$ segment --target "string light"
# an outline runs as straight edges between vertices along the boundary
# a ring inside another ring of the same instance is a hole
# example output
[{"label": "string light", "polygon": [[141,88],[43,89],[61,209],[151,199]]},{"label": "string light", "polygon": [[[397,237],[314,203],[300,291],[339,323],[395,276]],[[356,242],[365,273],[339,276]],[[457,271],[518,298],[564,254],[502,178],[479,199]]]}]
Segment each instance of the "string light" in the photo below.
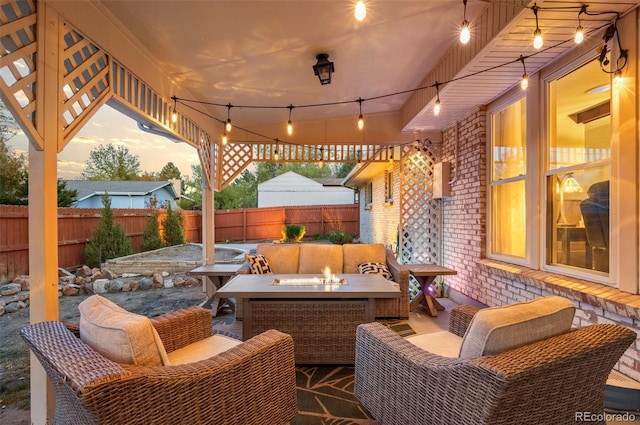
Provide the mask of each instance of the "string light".
[{"label": "string light", "polygon": [[582,6],[578,14],[578,25],[575,33],[574,40],[576,44],[580,44],[584,39],[584,31],[581,25],[581,17],[580,19],[581,14],[586,13],[586,11],[587,5],[582,5]]},{"label": "string light", "polygon": [[227,106],[228,110],[228,117],[226,122],[225,127],[226,132],[229,132],[233,129],[230,117],[230,111],[233,106],[229,103]]},{"label": "string light", "polygon": [[275,146],[274,158],[277,162],[279,159],[279,152],[278,148],[279,144],[279,139],[276,139],[275,142],[276,143]]},{"label": "string light", "polygon": [[390,150],[389,155],[389,161],[392,165],[394,161],[394,147],[392,146],[388,148]]},{"label": "string light", "polygon": [[533,34],[534,36],[533,44],[534,48],[539,49],[541,48],[543,44],[543,40],[541,31],[539,27],[538,18],[538,13],[539,7],[535,4],[531,8],[535,16],[536,26],[536,28]]},{"label": "string light", "polygon": [[323,148],[322,146],[319,148],[320,152],[320,159],[318,163],[318,167],[321,169],[322,169],[324,164],[323,163],[324,156],[323,152]]},{"label": "string light", "polygon": [[289,108],[289,119],[287,125],[287,133],[288,135],[292,135],[293,133],[293,127],[292,123],[291,118],[292,111],[294,107],[291,103],[288,108]]},{"label": "string light", "polygon": [[363,21],[366,16],[366,5],[364,1],[362,0],[358,0],[355,5],[355,9],[354,13],[355,17],[358,21]]},{"label": "string light", "polygon": [[463,0],[464,11],[463,12],[463,20],[461,24],[461,29],[459,39],[462,44],[467,44],[470,40],[471,35],[470,34],[470,27],[469,23],[466,19],[466,12],[467,0]]},{"label": "string light", "polygon": [[434,113],[434,115],[438,116],[440,113],[441,108],[440,104],[439,93],[439,85],[441,84],[436,81],[435,83],[436,93],[436,100],[433,111]]},{"label": "string light", "polygon": [[358,99],[359,105],[359,115],[357,125],[358,125],[358,129],[361,130],[364,128],[364,121],[362,111],[362,105],[363,99],[361,98]]},{"label": "string light", "polygon": [[[439,85],[445,84],[472,77],[504,67],[518,61],[522,63],[524,72],[520,83],[523,90],[528,84],[528,77],[524,60],[535,55],[558,47],[570,41],[575,41],[575,36],[570,39],[558,42],[551,46],[525,57],[521,55],[517,59],[476,71],[460,77],[453,78],[442,83],[438,81],[434,84],[403,91],[385,94],[363,99],[339,101],[326,103],[280,106],[239,105],[225,104],[187,99],[180,99],[175,96],[170,97],[174,100],[174,109],[171,117],[172,121],[177,120],[176,108],[178,99],[185,106],[221,123],[226,124],[231,128],[230,111],[231,107],[252,108],[290,108],[290,114],[292,108],[308,107],[331,106],[358,102],[360,113],[358,119],[358,126],[361,130],[364,125],[362,110],[362,102],[380,99],[406,93],[424,90],[432,87],[436,87],[436,99],[434,107],[434,114],[439,115],[441,108],[441,104],[439,96]],[[617,23],[620,17],[620,13],[613,11],[605,11],[589,12],[586,5],[580,6],[578,27],[581,27],[580,15],[583,13],[590,16],[597,16],[609,14],[616,15],[614,23],[608,25],[602,46],[598,52],[602,71],[611,75],[615,83],[621,80],[621,72],[626,67],[628,60],[628,50],[622,47],[617,27]],[[189,105],[185,102],[228,107],[228,117],[226,122]],[[564,10],[579,9],[575,6],[553,7],[540,7],[535,4],[531,8],[536,18],[536,30],[533,35],[540,35],[540,43],[542,43],[541,33],[538,21],[538,10]],[[607,43],[614,38],[617,42],[619,54],[618,59],[609,58],[609,49]],[[240,129],[246,132],[261,137],[275,141],[275,139],[248,129]],[[611,70],[604,68],[614,61],[616,68]],[[600,30],[606,26],[601,26],[589,30],[590,33]],[[225,143],[227,138],[223,136]],[[225,131],[225,135],[229,132]]]},{"label": "string light", "polygon": [[221,142],[223,146],[226,146],[228,142],[228,136],[226,130],[227,129],[225,129],[222,136]]},{"label": "string light", "polygon": [[177,111],[176,113],[177,105],[177,98],[175,95],[170,98],[174,100],[174,105],[173,110],[171,116],[171,121],[174,123],[176,123],[178,118]]},{"label": "string light", "polygon": [[525,57],[521,55],[519,59],[522,63],[523,69],[523,73],[520,85],[522,89],[522,90],[526,90],[528,87],[529,82],[529,78],[526,70],[525,61]]}]

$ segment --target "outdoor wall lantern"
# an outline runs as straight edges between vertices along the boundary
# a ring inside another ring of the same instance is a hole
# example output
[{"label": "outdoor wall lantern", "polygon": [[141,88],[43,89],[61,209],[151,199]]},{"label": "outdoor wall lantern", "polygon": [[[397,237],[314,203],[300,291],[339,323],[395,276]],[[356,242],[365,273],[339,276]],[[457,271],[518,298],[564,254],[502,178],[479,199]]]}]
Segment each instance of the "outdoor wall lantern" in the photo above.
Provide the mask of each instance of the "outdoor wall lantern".
[{"label": "outdoor wall lantern", "polygon": [[313,67],[315,76],[318,76],[321,85],[326,85],[331,83],[331,78],[333,71],[335,73],[334,64],[328,60],[329,55],[325,53],[321,53],[316,56],[317,62]]}]

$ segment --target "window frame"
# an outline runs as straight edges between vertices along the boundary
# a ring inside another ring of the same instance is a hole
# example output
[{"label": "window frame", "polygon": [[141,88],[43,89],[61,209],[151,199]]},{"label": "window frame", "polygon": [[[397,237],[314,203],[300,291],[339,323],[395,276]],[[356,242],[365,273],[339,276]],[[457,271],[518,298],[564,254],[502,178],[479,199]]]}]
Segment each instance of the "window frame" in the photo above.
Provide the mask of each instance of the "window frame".
[{"label": "window frame", "polygon": [[385,188],[385,205],[392,205],[394,200],[394,189],[393,187],[394,183],[393,170],[388,168],[385,172],[384,180]]}]

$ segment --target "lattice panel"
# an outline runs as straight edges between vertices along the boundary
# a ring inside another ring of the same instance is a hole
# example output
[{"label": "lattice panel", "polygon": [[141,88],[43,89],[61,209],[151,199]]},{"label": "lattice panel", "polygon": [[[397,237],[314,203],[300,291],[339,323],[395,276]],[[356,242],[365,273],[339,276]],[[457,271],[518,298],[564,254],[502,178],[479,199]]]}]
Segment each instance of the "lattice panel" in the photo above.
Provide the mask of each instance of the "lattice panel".
[{"label": "lattice panel", "polygon": [[[200,142],[198,152],[201,164],[202,173],[204,178],[204,182],[208,188],[215,188],[215,181],[212,181],[212,174],[211,165],[213,159],[213,164],[217,164],[214,158],[212,158],[212,152],[209,135],[203,132],[200,138]],[[215,169],[213,175],[215,175]]]},{"label": "lattice panel", "polygon": [[436,157],[430,148],[422,146],[417,147],[408,145],[402,147],[402,158],[400,174],[401,182],[401,204],[399,256],[402,263],[429,263],[442,264],[442,208],[440,200],[433,199],[433,167],[436,162]]},{"label": "lattice panel", "polygon": [[232,143],[220,148],[222,152],[220,156],[219,167],[220,177],[218,180],[220,183],[220,189],[227,185],[249,165],[253,160],[252,150],[253,146],[249,144]]},{"label": "lattice panel", "polygon": [[87,119],[79,119],[93,109],[92,105],[96,104],[109,93],[108,55],[67,25],[61,28],[68,29],[62,36],[63,44],[62,65],[61,69],[64,73],[61,83],[63,106],[61,111],[63,127],[64,140],[68,142]]},{"label": "lattice panel", "polygon": [[0,81],[1,87],[13,109],[21,114],[16,118],[31,135],[34,140],[42,146],[42,142],[36,130],[36,66],[36,32],[36,5],[34,1],[15,1],[3,0],[0,9],[0,27],[2,35],[0,39],[2,46],[0,50]]}]

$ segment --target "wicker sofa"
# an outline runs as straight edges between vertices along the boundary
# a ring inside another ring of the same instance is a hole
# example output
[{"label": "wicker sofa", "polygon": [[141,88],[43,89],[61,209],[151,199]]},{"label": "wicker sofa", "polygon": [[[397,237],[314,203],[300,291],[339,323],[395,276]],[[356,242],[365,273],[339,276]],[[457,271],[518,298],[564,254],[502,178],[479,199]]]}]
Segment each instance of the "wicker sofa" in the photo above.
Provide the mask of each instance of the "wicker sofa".
[{"label": "wicker sofa", "polygon": [[[604,410],[604,386],[609,373],[623,353],[636,340],[636,334],[628,328],[612,324],[598,324],[575,329],[491,355],[447,357],[435,354],[415,345],[378,323],[372,323],[358,326],[356,340],[355,385],[354,394],[382,425],[429,424],[473,425],[488,424],[568,424],[577,422],[576,412],[586,412],[602,419]],[[474,316],[478,310],[470,306],[460,306],[453,309],[450,316],[449,343],[456,338],[464,339],[472,329]],[[438,351],[437,342],[431,341],[432,347]],[[605,425],[604,419],[592,423]]]},{"label": "wicker sofa", "polygon": [[[349,244],[339,245],[316,243],[288,244],[275,243],[257,244],[256,253],[264,255],[273,274],[320,274],[324,266],[329,266],[332,272],[336,274],[345,273],[358,273],[358,265],[369,262],[385,263],[393,277],[393,281],[398,284],[401,294],[400,298],[376,299],[376,317],[409,318],[409,272],[398,263],[392,251],[385,249],[384,244]],[[236,305],[236,319],[242,319],[241,303],[239,301]],[[249,266],[245,266],[237,273],[250,273]]]},{"label": "wicker sofa", "polygon": [[[298,412],[297,408],[293,341],[290,336],[274,330],[268,331],[209,358],[190,363],[166,366],[139,366],[114,362],[104,357],[81,340],[79,326],[58,321],[51,321],[31,325],[22,329],[21,334],[52,380],[56,394],[55,413],[52,424],[138,424],[142,425],[175,424],[262,424],[267,425],[288,423]],[[212,337],[212,318],[210,312],[199,307],[192,307],[151,319],[153,327],[160,338],[168,355],[202,342]]]}]

